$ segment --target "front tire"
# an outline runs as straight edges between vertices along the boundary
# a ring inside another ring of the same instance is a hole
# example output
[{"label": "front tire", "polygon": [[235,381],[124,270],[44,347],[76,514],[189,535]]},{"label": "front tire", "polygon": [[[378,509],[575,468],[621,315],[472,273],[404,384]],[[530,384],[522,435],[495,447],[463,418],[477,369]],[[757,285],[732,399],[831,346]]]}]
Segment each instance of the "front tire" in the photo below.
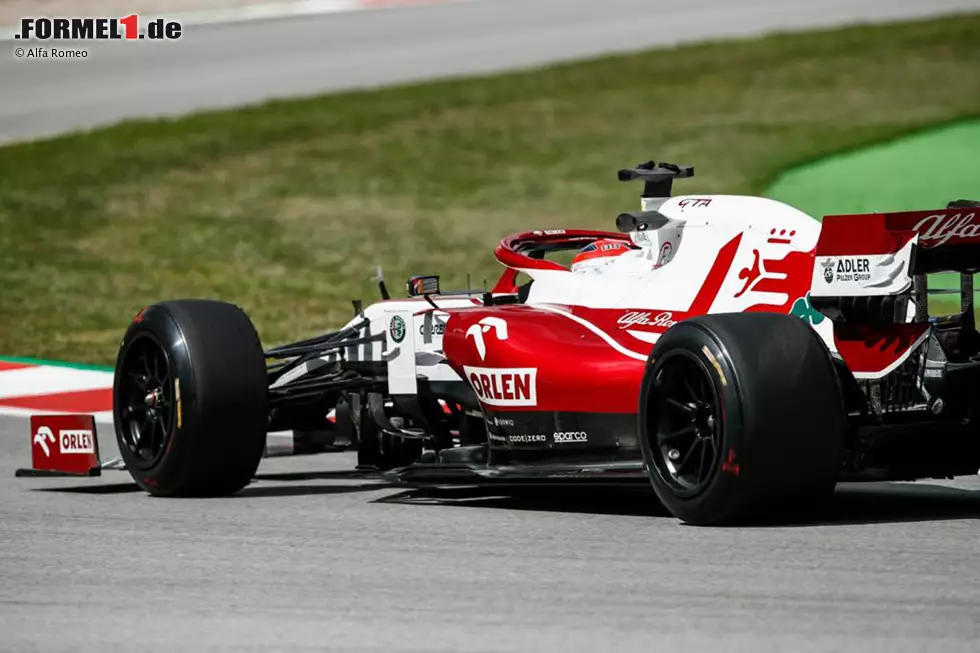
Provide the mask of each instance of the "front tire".
[{"label": "front tire", "polygon": [[208,300],[180,300],[151,305],[139,313],[127,329],[117,357],[114,382],[113,407],[117,445],[131,475],[139,486],[154,496],[220,496],[234,494],[250,482],[263,455],[268,421],[268,382],[263,349],[251,321],[241,309],[228,303]]},{"label": "front tire", "polygon": [[639,424],[643,457],[654,490],[667,509],[682,521],[700,525],[736,523],[756,519],[785,504],[808,508],[835,488],[847,418],[838,380],[829,351],[814,330],[797,317],[773,313],[711,314],[683,321],[667,331],[651,353],[640,396]]}]

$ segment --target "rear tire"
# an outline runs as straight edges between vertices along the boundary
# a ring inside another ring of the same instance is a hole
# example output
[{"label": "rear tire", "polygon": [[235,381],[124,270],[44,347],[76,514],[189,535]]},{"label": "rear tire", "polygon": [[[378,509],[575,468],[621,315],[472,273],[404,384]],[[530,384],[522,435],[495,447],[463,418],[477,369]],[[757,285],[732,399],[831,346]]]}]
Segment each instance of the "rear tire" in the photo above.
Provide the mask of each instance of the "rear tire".
[{"label": "rear tire", "polygon": [[232,304],[209,300],[180,300],[151,305],[139,313],[126,331],[116,361],[113,404],[116,439],[122,457],[136,484],[154,496],[220,496],[234,494],[250,483],[264,452],[268,420],[268,382],[264,353],[258,336],[247,314]]},{"label": "rear tire", "polygon": [[712,314],[686,320],[669,329],[652,350],[641,390],[639,416],[642,454],[653,488],[667,509],[682,521],[701,525],[737,523],[771,516],[771,510],[787,505],[807,509],[831,493],[836,483],[846,425],[846,415],[838,378],[828,349],[813,329],[797,317],[772,313]]}]

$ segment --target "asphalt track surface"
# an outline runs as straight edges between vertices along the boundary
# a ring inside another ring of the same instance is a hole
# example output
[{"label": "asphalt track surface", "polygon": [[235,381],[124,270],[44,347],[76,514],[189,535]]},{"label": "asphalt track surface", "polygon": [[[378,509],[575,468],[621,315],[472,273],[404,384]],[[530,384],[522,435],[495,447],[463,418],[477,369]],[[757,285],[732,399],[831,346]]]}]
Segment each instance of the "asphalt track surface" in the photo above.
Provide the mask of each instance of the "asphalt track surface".
[{"label": "asphalt track surface", "polygon": [[[753,528],[714,529],[685,526],[663,513],[648,492],[535,493],[515,499],[458,493],[421,497],[365,479],[344,478],[353,461],[347,454],[264,460],[257,481],[235,498],[215,500],[156,500],[137,490],[125,472],[108,472],[100,479],[14,479],[14,468],[29,465],[29,429],[23,417],[0,420],[0,649],[7,651],[297,651],[308,650],[457,652],[701,650],[720,651],[975,651],[980,637],[980,483],[975,477],[946,484],[881,484],[841,488],[828,512],[800,522]],[[104,455],[116,454],[109,431],[100,438]]]},{"label": "asphalt track surface", "polygon": [[[980,633],[980,479],[841,487],[827,513],[763,528],[707,529],[684,526],[662,512],[649,493],[536,493],[518,498],[462,494],[422,497],[345,474],[353,462],[347,455],[265,460],[256,483],[231,500],[154,500],[136,489],[125,472],[108,472],[100,479],[14,479],[14,469],[30,465],[27,420],[0,417],[0,651],[292,651],[313,650],[441,652],[699,650],[722,651],[976,651]],[[976,2],[795,2],[772,0],[744,2],[741,13],[718,8],[730,3],[605,0],[599,10],[575,3],[556,13],[553,0],[524,0],[517,19],[498,1],[468,5],[202,28],[179,43],[100,52],[86,64],[28,64],[0,58],[1,103],[0,138],[25,138],[130,116],[172,113],[281,95],[402,81],[431,74],[460,74],[699,37],[861,18],[842,14],[872,10],[881,19],[974,6]],[[110,431],[101,437],[103,458],[116,454]]]},{"label": "asphalt track surface", "polygon": [[503,69],[718,37],[740,36],[862,21],[900,20],[980,8],[978,0],[686,0],[467,0],[432,6],[389,9],[221,25],[188,26],[179,42],[149,42],[79,43],[90,52],[86,60],[17,59],[12,53],[26,42],[0,41],[0,142],[35,138],[135,117],[172,116],[207,108],[230,107],[267,99],[406,82],[431,77],[488,73]]}]

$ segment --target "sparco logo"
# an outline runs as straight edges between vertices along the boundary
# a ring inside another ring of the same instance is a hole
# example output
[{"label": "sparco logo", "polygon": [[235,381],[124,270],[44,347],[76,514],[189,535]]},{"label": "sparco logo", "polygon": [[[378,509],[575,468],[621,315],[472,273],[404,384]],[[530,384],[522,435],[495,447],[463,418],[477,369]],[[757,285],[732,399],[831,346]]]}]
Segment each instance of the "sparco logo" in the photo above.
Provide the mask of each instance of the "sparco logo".
[{"label": "sparco logo", "polygon": [[536,368],[489,368],[464,366],[464,373],[479,399],[487,405],[500,406],[536,406]]},{"label": "sparco logo", "polygon": [[555,432],[553,435],[553,439],[555,443],[564,443],[587,442],[588,437],[586,432]]},{"label": "sparco logo", "polygon": [[662,312],[655,317],[649,312],[628,312],[618,319],[617,322],[621,329],[625,329],[635,325],[651,327],[668,328],[677,323],[672,318],[672,312]]},{"label": "sparco logo", "polygon": [[935,214],[926,217],[913,226],[913,230],[919,232],[919,244],[925,248],[933,248],[944,244],[954,238],[975,238],[980,237],[980,224],[974,223],[975,213],[964,214],[960,213],[955,215],[943,214]]}]

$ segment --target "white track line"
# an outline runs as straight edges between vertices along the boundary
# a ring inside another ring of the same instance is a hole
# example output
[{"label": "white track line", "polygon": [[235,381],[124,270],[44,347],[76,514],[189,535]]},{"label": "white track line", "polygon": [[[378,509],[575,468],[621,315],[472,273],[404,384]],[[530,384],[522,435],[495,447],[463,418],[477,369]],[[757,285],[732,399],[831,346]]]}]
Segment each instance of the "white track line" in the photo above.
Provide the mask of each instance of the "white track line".
[{"label": "white track line", "polygon": [[54,394],[111,388],[113,383],[113,376],[111,372],[43,366],[38,366],[4,371],[0,375],[0,399],[15,397]]},{"label": "white track line", "polygon": [[[88,413],[81,411],[71,411],[43,410],[13,407],[9,406],[0,406],[0,416],[22,417],[26,418],[39,415],[78,414],[83,414],[92,415],[97,424],[107,424],[111,426],[113,423],[112,411],[104,411]],[[27,434],[25,429],[25,439]]]}]

